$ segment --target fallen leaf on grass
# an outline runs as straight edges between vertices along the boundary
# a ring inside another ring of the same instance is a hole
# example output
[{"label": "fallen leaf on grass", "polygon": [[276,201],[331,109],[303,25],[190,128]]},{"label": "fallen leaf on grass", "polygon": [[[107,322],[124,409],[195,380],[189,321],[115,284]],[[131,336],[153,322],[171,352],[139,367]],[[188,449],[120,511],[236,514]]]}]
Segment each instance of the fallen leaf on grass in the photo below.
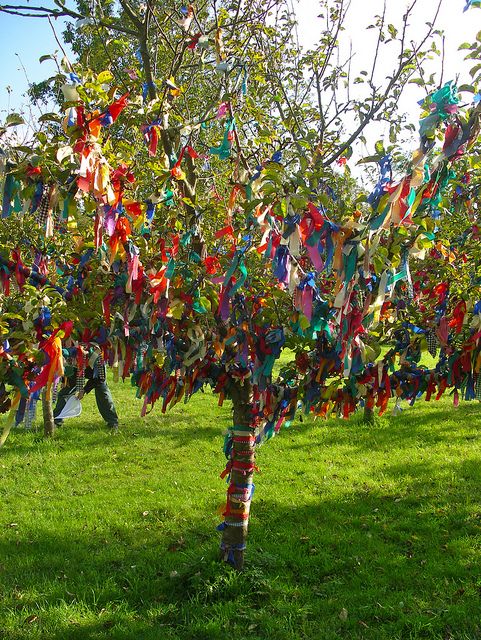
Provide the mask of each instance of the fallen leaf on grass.
[{"label": "fallen leaf on grass", "polygon": [[345,621],[346,621],[348,616],[348,612],[346,608],[342,608],[339,615],[340,620]]}]

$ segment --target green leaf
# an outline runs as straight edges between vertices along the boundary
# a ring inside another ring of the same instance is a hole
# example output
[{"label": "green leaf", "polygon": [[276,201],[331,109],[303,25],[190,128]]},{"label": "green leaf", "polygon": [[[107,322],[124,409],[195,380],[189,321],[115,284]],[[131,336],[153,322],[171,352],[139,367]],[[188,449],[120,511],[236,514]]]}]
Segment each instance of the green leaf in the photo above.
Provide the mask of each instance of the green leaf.
[{"label": "green leaf", "polygon": [[393,39],[396,38],[398,31],[394,25],[390,24],[388,24],[388,30],[390,35]]},{"label": "green leaf", "polygon": [[470,74],[472,78],[473,77],[481,70],[481,63],[480,63],[476,65],[470,70]]},{"label": "green leaf", "polygon": [[361,159],[356,163],[357,165],[361,164],[372,163],[377,163],[381,160],[379,155],[375,155],[371,156],[365,157]]},{"label": "green leaf", "polygon": [[18,145],[20,146],[15,146],[13,150],[28,154],[32,153],[32,149],[30,147],[23,145]]},{"label": "green leaf", "polygon": [[384,145],[382,140],[380,140],[375,143],[375,150],[377,154],[379,154],[382,158],[382,156],[386,155],[385,148],[384,150]]},{"label": "green leaf", "polygon": [[306,157],[304,156],[300,156],[299,158],[299,162],[301,170],[304,172],[307,170],[308,166],[308,161]]},{"label": "green leaf", "polygon": [[307,205],[307,198],[303,196],[301,196],[297,194],[292,194],[294,195],[291,195],[290,201],[295,211],[296,210],[304,210]]},{"label": "green leaf", "polygon": [[63,69],[65,73],[69,73],[71,70],[71,66],[69,61],[67,57],[65,56],[64,56],[61,61],[60,65],[62,69]]},{"label": "green leaf", "polygon": [[421,78],[413,78],[408,81],[408,83],[413,84],[415,84],[419,86],[423,86],[425,85],[425,81]]},{"label": "green leaf", "polygon": [[25,124],[25,122],[22,116],[16,113],[12,113],[7,116],[5,123],[7,127],[16,126],[20,125]]},{"label": "green leaf", "polygon": [[55,56],[54,56],[50,54],[45,54],[47,55],[42,55],[39,59],[39,63],[42,63],[47,60],[55,60]]},{"label": "green leaf", "polygon": [[247,214],[254,210],[257,206],[263,202],[263,200],[261,199],[254,199],[252,200],[244,203],[243,206],[245,213]]},{"label": "green leaf", "polygon": [[108,83],[113,79],[113,75],[111,71],[107,70],[105,70],[100,73],[97,77],[97,83],[102,84]]},{"label": "green leaf", "polygon": [[42,114],[38,119],[39,122],[49,122],[47,121],[59,122],[61,121],[59,116],[58,114],[51,112],[47,112],[49,113]]}]

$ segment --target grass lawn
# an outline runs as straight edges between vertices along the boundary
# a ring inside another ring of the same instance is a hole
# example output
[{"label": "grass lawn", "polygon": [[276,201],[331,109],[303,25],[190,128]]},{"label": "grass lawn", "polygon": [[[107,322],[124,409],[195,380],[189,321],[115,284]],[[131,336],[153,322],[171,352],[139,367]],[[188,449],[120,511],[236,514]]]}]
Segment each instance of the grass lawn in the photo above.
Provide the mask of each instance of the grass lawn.
[{"label": "grass lawn", "polygon": [[422,401],[399,416],[387,416],[375,427],[366,427],[358,420],[296,423],[260,449],[246,569],[241,575],[217,561],[219,536],[214,527],[220,522],[226,485],[218,476],[226,464],[221,450],[223,429],[229,424],[230,410],[217,408],[215,398],[206,393],[162,416],[158,410],[140,420],[140,406],[128,384],[111,385],[122,418],[119,435],[109,435],[88,396],[82,417],[66,422],[53,441],[45,441],[37,434],[14,429],[0,455],[0,639],[77,639],[244,640],[400,639],[423,638],[454,640],[481,638],[481,446],[479,403],[469,403],[453,409],[450,398],[430,405]]}]

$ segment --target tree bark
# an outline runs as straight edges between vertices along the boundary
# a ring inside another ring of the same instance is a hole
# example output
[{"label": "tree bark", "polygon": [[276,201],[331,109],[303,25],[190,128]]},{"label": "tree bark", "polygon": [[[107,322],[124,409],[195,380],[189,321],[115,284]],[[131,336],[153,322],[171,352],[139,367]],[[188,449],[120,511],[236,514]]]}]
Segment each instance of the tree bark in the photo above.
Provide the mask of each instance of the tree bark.
[{"label": "tree bark", "polygon": [[373,393],[370,389],[367,394],[365,402],[364,411],[364,422],[368,424],[374,424],[375,420],[374,407],[374,400]]},{"label": "tree bark", "polygon": [[250,380],[240,382],[236,380],[231,383],[229,390],[233,405],[232,447],[230,451],[230,460],[227,467],[230,471],[230,479],[228,489],[221,547],[224,560],[238,570],[242,570],[244,565],[244,553],[246,545],[250,507],[253,490],[253,477],[255,462],[255,430],[252,424],[252,411],[251,398],[252,388]]},{"label": "tree bark", "polygon": [[52,401],[51,397],[47,398],[47,392],[45,388],[42,393],[42,407],[44,426],[44,437],[51,437],[54,435],[55,429]]}]

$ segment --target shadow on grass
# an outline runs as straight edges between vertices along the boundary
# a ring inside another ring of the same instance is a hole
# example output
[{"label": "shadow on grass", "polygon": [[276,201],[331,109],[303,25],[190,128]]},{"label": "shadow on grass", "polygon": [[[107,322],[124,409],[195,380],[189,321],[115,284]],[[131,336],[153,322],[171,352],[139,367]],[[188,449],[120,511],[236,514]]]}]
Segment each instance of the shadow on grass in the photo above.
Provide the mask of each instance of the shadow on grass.
[{"label": "shadow on grass", "polygon": [[[381,450],[387,447],[405,446],[406,442],[417,440],[424,444],[429,445],[448,440],[453,443],[481,439],[481,407],[478,402],[463,403],[457,408],[448,408],[433,401],[428,405],[420,399],[412,408],[407,407],[400,415],[394,416],[388,413],[382,419],[382,424],[371,426],[362,423],[362,411],[345,421],[334,419],[313,421],[312,417],[298,416],[289,430],[283,430],[281,437],[291,436],[294,441],[297,430],[307,431],[319,429],[323,432],[323,445],[327,446],[348,444],[359,450]],[[121,414],[119,438],[153,440],[166,439],[172,448],[181,448],[197,441],[220,440],[224,430],[231,422],[231,412],[229,403],[222,409],[217,407],[215,398],[210,392],[197,395],[188,407],[178,405],[163,415],[159,407],[142,419],[135,411],[140,410],[139,404],[125,403]],[[98,432],[92,444],[105,444],[112,435],[100,418],[92,403],[80,418],[66,421],[63,427],[59,428],[53,441],[62,450],[73,450],[84,446],[81,436],[82,430]],[[32,447],[44,442],[41,427],[33,431],[26,431],[21,428],[12,430],[6,445],[0,452],[0,457],[11,453],[28,453]],[[457,435],[457,424],[462,428],[468,426],[480,428],[479,434]],[[308,445],[293,443],[288,447],[293,450],[304,449]],[[433,422],[437,423],[435,429],[429,428]]]},{"label": "shadow on grass", "polygon": [[[201,513],[192,514],[187,527],[178,522],[175,530],[145,524],[80,528],[61,536],[50,530],[37,530],[26,538],[0,540],[3,588],[0,610],[20,611],[26,621],[34,614],[39,618],[29,624],[39,626],[39,638],[101,638],[222,639],[228,633],[237,638],[266,638],[280,640],[304,638],[450,638],[450,629],[457,629],[454,638],[477,637],[481,572],[477,554],[481,537],[481,507],[471,501],[479,492],[479,461],[473,459],[449,466],[414,464],[387,465],[382,473],[407,483],[405,491],[391,496],[366,488],[335,499],[313,493],[311,503],[287,508],[256,495],[246,572],[239,575],[217,561],[216,534]],[[349,618],[340,620],[339,612],[345,608]],[[247,623],[252,626],[252,633],[244,635]],[[214,502],[206,506],[214,512]]]},{"label": "shadow on grass", "polygon": [[229,414],[223,419],[216,419],[213,424],[206,424],[205,418],[201,419],[187,415],[169,414],[152,417],[127,419],[121,420],[118,434],[111,431],[102,420],[95,418],[87,422],[86,419],[65,421],[64,425],[57,427],[54,439],[46,439],[41,428],[28,431],[22,428],[12,429],[6,444],[0,451],[0,458],[4,456],[23,454],[28,454],[37,447],[51,447],[65,451],[82,450],[85,446],[82,436],[82,431],[89,432],[89,446],[95,446],[110,443],[140,440],[151,440],[154,446],[160,440],[168,443],[169,448],[182,448],[200,441],[208,441],[221,442],[223,435],[223,431],[229,424]]},{"label": "shadow on grass", "polygon": [[[397,639],[412,638],[477,638],[481,572],[478,556],[481,541],[480,468],[478,456],[451,464],[414,462],[404,455],[402,462],[392,463],[387,455],[372,471],[373,478],[380,474],[388,480],[386,490],[369,481],[331,496],[316,482],[302,498],[305,503],[286,506],[274,498],[276,491],[258,490],[255,498],[246,573],[237,574],[217,561],[217,536],[212,517],[218,502],[205,500],[199,513],[200,490],[189,504],[191,483],[200,482],[199,477],[188,477],[185,492],[188,520],[179,521],[166,484],[159,496],[159,510],[144,518],[132,515],[139,502],[111,522],[108,487],[130,482],[128,474],[118,481],[115,469],[109,486],[95,471],[83,489],[93,492],[100,485],[105,495],[105,519],[99,523],[90,518],[84,529],[80,522],[61,534],[44,523],[27,532],[11,530],[0,538],[0,616],[14,615],[24,621],[21,629],[4,638],[80,639],[91,638],[190,640],[224,640],[228,634],[238,638],[281,640],[355,638]],[[51,443],[20,431],[0,455],[27,454],[36,449],[72,450],[100,465],[108,450],[102,444],[118,445],[135,454],[135,440],[152,441],[152,450],[164,464],[157,473],[172,472],[165,457],[165,449],[186,448],[179,456],[179,467],[192,461],[198,440],[219,443],[223,420],[228,425],[229,412],[183,414],[179,408],[165,416],[157,413],[143,421],[126,413],[119,436],[109,435],[100,419],[75,421],[63,427]],[[332,446],[346,446],[339,459],[367,455],[370,451],[408,448],[413,441],[422,446],[477,438],[479,405],[464,405],[447,416],[446,406],[432,404],[428,415],[416,407],[373,428],[354,422],[305,423],[285,432],[277,439],[284,451],[308,448],[311,444],[295,443],[297,428],[305,433],[322,427],[322,438],[316,438],[316,446],[327,452]],[[131,462],[147,487],[158,471],[146,471],[136,459]],[[343,609],[349,612],[346,621],[338,616]],[[89,452],[81,435],[88,432]],[[129,501],[129,484],[125,484],[125,501]]]},{"label": "shadow on grass", "polygon": [[[0,630],[3,615],[9,610],[22,612],[28,629],[30,615],[39,616],[31,625],[43,628],[40,638],[74,638],[107,637],[123,638],[140,637],[133,634],[166,624],[175,626],[179,607],[184,599],[176,587],[176,576],[180,575],[184,566],[197,567],[196,572],[209,566],[218,555],[215,530],[211,530],[199,516],[189,526],[167,534],[160,523],[141,522],[124,527],[92,524],[83,530],[79,527],[60,536],[51,530],[30,531],[27,537],[18,536],[15,544],[0,538],[1,577],[4,588],[0,597]],[[53,630],[51,623],[56,613],[58,619]],[[224,570],[216,562],[216,570]]]},{"label": "shadow on grass", "polygon": [[[264,539],[269,541],[256,546],[262,562],[262,552],[273,558],[272,569],[285,576],[303,592],[307,602],[309,591],[317,596],[310,602],[324,620],[331,620],[331,637],[400,638],[481,638],[478,611],[481,588],[481,568],[477,559],[481,542],[481,503],[479,499],[481,459],[475,458],[452,465],[395,464],[387,466],[382,473],[396,479],[402,488],[400,492],[388,494],[366,486],[363,490],[348,493],[334,501],[313,494],[312,504],[297,508],[280,510],[275,504],[260,497],[254,511]],[[335,627],[342,607],[349,611],[350,627]]]},{"label": "shadow on grass", "polygon": [[[370,451],[404,447],[414,441],[427,446],[448,441],[452,443],[481,440],[481,406],[476,402],[461,404],[458,408],[450,407],[448,411],[445,405],[420,403],[411,408],[407,408],[399,415],[385,414],[379,423],[372,425],[364,423],[361,410],[347,421],[334,418],[326,420],[315,420],[304,417],[302,424],[298,419],[288,431],[284,430],[283,435],[292,435],[291,442],[295,441],[296,430],[311,431],[318,429],[322,432],[322,446],[330,446],[349,445],[355,451]],[[293,443],[288,447],[294,450],[307,448],[310,445]],[[471,431],[466,434],[466,429]]]}]

